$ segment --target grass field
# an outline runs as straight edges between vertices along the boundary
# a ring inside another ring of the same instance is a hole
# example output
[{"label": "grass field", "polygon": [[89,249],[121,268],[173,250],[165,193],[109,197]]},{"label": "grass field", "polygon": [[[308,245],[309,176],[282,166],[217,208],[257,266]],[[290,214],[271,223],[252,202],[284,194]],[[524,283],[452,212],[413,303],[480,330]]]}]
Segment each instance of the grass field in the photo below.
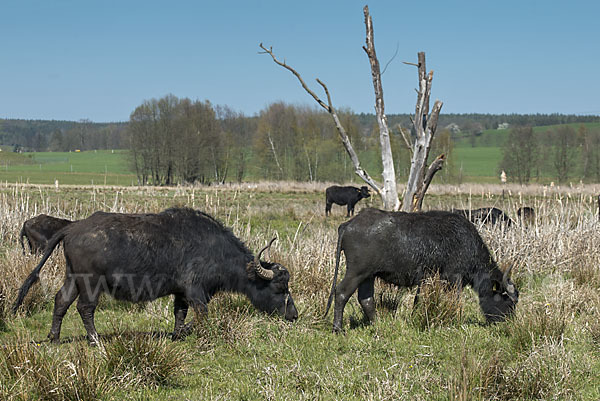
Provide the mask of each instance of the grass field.
[{"label": "grass field", "polygon": [[111,151],[107,150],[75,152],[38,152],[15,155],[11,152],[0,152],[0,182],[18,183],[54,184],[57,179],[59,184],[88,185],[96,184],[113,185],[133,185],[137,183],[136,175],[130,171],[126,151],[120,150]]},{"label": "grass field", "polygon": [[[480,147],[502,147],[507,137],[508,137],[509,129],[489,129],[483,131],[480,135],[474,138],[457,138],[455,141],[455,147],[469,147],[473,146]],[[573,123],[571,124],[545,126],[539,126],[533,127],[534,133],[544,133],[555,129],[561,126],[570,126],[577,132],[580,126],[584,126],[589,130],[600,130],[600,123]]]},{"label": "grass field", "polygon": [[454,163],[455,167],[459,170],[466,181],[483,182],[492,182],[499,183],[500,179],[497,167],[502,158],[502,149],[498,147],[458,147],[453,150],[455,159]]},{"label": "grass field", "polygon": [[[485,326],[473,291],[465,288],[457,307],[455,294],[437,293],[435,282],[423,291],[422,308],[412,311],[413,289],[397,289],[378,282],[376,289],[378,322],[368,325],[354,296],[345,309],[344,335],[331,334],[331,316],[322,318],[333,275],[336,227],[345,220],[343,208],[334,206],[333,217],[324,219],[323,185],[262,183],[206,188],[61,187],[5,184],[0,187],[0,345],[0,400],[67,399],[140,400],[469,400],[600,399],[600,239],[598,228],[597,186],[562,188],[508,186],[503,197],[499,185],[432,186],[424,204],[426,208],[498,206],[514,218],[518,206],[534,206],[538,214],[531,226],[505,230],[498,227],[477,227],[502,268],[515,262],[513,278],[521,293],[515,316],[505,323]],[[260,313],[242,296],[222,293],[210,302],[207,315],[192,335],[176,343],[167,338],[173,324],[171,298],[136,305],[103,298],[95,317],[102,344],[94,349],[86,344],[83,325],[74,304],[64,319],[61,345],[51,345],[44,340],[51,323],[53,299],[64,274],[64,258],[59,251],[49,261],[16,318],[8,312],[17,290],[39,258],[22,254],[16,238],[23,220],[41,212],[79,220],[98,210],[122,212],[155,212],[176,204],[196,207],[220,219],[254,251],[261,247],[275,233],[279,238],[267,258],[284,264],[291,273],[290,289],[300,315],[294,324]],[[379,203],[372,199],[359,203],[357,209]]]},{"label": "grass field", "polygon": [[[59,152],[43,152],[20,154],[5,152],[0,152],[0,182],[40,184],[54,184],[57,179],[59,184],[80,185],[90,185],[94,184],[126,186],[131,185],[137,185],[137,179],[135,175],[130,169],[127,159],[127,152],[123,150],[115,151]],[[463,168],[459,173],[463,181],[498,183],[497,166],[502,157],[501,148],[497,147],[476,147],[456,147],[453,156],[456,169]],[[367,168],[375,177],[381,169],[378,152],[369,152],[362,155],[362,165]]]}]

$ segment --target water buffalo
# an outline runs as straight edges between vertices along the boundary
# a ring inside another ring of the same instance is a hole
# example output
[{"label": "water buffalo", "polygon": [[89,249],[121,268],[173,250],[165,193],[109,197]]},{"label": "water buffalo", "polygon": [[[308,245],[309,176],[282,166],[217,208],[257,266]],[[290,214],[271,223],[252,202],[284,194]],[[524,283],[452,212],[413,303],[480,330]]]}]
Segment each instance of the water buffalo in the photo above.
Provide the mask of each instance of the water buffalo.
[{"label": "water buffalo", "polygon": [[473,223],[478,223],[489,224],[494,225],[498,223],[503,223],[507,227],[511,226],[513,222],[508,215],[501,210],[495,207],[487,207],[471,210],[465,210],[457,209],[451,210],[455,213],[458,213],[463,215]]},{"label": "water buffalo", "polygon": [[65,219],[58,218],[44,214],[41,214],[33,218],[26,220],[23,224],[19,237],[19,241],[23,250],[23,254],[26,254],[23,238],[27,239],[31,253],[40,253],[44,251],[49,240],[52,236],[54,234],[67,225],[71,224],[73,221]]},{"label": "water buffalo", "polygon": [[526,207],[520,207],[517,212],[517,214],[519,221],[523,224],[527,225],[532,223],[535,219],[535,213],[534,208],[525,206]]},{"label": "water buffalo", "polygon": [[[425,277],[436,272],[444,279],[460,288],[465,285],[471,285],[479,296],[479,303],[487,322],[501,321],[513,311],[518,300],[518,292],[509,277],[510,269],[503,273],[497,266],[473,224],[461,215],[446,211],[434,211],[419,213],[389,212],[370,208],[363,210],[355,217],[339,226],[334,279],[325,314],[328,310],[335,294],[333,329],[336,333],[342,329],[343,309],[351,296],[358,288],[358,299],[367,318],[371,321],[375,319],[374,282],[375,276],[401,287],[419,286]],[[346,276],[336,286],[341,250],[346,254]]]},{"label": "water buffalo", "polygon": [[295,320],[298,314],[288,288],[289,272],[279,264],[259,260],[262,254],[271,244],[273,240],[255,256],[231,231],[209,215],[189,208],[171,208],[157,214],[125,214],[97,212],[86,219],[74,222],[62,229],[52,237],[42,259],[24,282],[13,307],[15,313],[30,288],[39,278],[40,271],[58,243],[62,241],[66,260],[66,277],[63,285],[56,295],[51,329],[48,337],[53,342],[58,342],[63,318],[70,305],[79,296],[77,307],[91,344],[97,343],[98,338],[94,323],[94,314],[100,293],[105,292],[117,299],[135,302],[149,301],[173,294],[175,320],[173,338],[181,338],[189,328],[184,322],[190,305],[198,314],[206,313],[208,301],[218,292],[227,291],[245,294],[256,308],[267,313],[276,313],[291,321]]},{"label": "water buffalo", "polygon": [[326,216],[331,213],[332,204],[342,205],[347,205],[347,217],[354,214],[354,208],[357,202],[364,198],[370,197],[370,193],[367,186],[362,186],[360,189],[352,186],[331,186],[326,189],[326,209],[325,207]]}]

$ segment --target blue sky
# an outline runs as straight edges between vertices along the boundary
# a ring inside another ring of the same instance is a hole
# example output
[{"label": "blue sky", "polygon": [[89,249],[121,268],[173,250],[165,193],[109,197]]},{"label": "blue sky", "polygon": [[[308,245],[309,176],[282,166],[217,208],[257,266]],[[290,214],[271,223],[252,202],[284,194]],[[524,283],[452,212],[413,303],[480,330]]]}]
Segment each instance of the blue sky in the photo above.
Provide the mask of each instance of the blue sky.
[{"label": "blue sky", "polygon": [[415,62],[419,51],[426,51],[428,69],[434,69],[432,97],[444,101],[443,113],[555,113],[600,114],[600,22],[600,1],[509,0],[499,1],[378,1],[369,3],[354,0],[172,1],[3,0],[0,5],[0,118],[111,121],[127,121],[131,112],[145,100],[170,94],[225,105],[252,116],[274,101],[313,105],[313,101],[289,72],[274,64],[268,55],[259,55],[259,42],[272,47],[276,55],[297,69],[318,94],[322,94],[314,78],[319,78],[329,86],[335,106],[372,114],[374,97],[368,60],[363,50],[365,31],[362,7],[368,3],[374,24],[376,52],[383,67],[399,51],[383,76],[386,113],[413,113],[417,80],[416,69],[401,62]]}]

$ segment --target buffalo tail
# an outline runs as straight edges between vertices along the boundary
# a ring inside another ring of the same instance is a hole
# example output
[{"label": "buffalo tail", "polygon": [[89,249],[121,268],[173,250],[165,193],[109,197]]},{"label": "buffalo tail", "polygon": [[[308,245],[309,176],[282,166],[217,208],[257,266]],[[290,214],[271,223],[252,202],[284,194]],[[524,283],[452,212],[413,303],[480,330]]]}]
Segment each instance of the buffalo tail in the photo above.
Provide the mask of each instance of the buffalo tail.
[{"label": "buffalo tail", "polygon": [[341,250],[342,238],[345,230],[341,230],[338,236],[338,239],[336,253],[336,262],[333,281],[331,289],[326,308],[324,316],[324,319],[327,315],[334,297],[336,286],[339,267],[340,258],[341,254]]},{"label": "buffalo tail", "polygon": [[20,289],[16,300],[12,308],[12,312],[15,313],[23,302],[24,299],[31,287],[31,286],[39,280],[39,274],[42,268],[47,260],[53,252],[57,245],[64,239],[65,235],[64,230],[61,230],[56,233],[53,236],[49,241],[43,256],[41,260],[38,264],[26,279]]}]

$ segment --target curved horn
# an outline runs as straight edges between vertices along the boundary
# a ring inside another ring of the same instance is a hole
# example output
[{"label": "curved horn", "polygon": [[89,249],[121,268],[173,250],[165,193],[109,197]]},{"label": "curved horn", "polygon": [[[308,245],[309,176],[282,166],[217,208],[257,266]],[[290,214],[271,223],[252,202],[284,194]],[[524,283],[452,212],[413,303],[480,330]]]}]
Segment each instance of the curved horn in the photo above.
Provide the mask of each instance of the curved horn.
[{"label": "curved horn", "polygon": [[261,278],[267,280],[272,280],[274,276],[274,272],[271,270],[263,268],[260,262],[260,258],[262,254],[265,250],[269,248],[276,239],[275,236],[266,246],[261,249],[254,259],[255,273]]},{"label": "curved horn", "polygon": [[508,282],[509,276],[512,269],[514,265],[514,264],[515,263],[511,264],[509,268],[504,272],[502,280],[503,286],[506,290],[509,293],[513,293],[515,292],[514,285]]}]

